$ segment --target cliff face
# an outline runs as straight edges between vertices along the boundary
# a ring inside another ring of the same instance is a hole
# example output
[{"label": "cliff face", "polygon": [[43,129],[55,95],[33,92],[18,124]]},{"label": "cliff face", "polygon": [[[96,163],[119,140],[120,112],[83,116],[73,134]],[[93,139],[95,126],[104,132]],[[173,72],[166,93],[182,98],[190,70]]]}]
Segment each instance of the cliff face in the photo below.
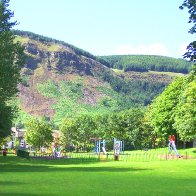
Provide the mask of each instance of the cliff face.
[{"label": "cliff face", "polygon": [[57,44],[50,43],[44,44],[40,44],[40,42],[33,40],[27,39],[29,40],[24,43],[25,49],[25,51],[28,56],[28,59],[26,64],[24,67],[28,69],[34,70],[42,66],[48,70],[52,70],[61,73],[76,73],[81,75],[85,74],[86,75],[90,75],[94,76],[104,69],[109,69],[97,61],[93,59],[89,58],[85,56],[76,54],[74,50],[65,46]]}]

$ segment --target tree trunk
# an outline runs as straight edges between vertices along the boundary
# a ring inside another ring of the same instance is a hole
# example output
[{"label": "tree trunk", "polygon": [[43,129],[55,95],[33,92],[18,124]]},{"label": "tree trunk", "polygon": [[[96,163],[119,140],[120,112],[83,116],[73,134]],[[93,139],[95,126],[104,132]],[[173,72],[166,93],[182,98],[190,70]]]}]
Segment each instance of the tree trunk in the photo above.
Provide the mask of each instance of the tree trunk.
[{"label": "tree trunk", "polygon": [[193,148],[196,148],[196,139],[194,139],[193,142]]},{"label": "tree trunk", "polygon": [[186,147],[186,142],[184,140],[183,145],[183,149],[187,148]]}]

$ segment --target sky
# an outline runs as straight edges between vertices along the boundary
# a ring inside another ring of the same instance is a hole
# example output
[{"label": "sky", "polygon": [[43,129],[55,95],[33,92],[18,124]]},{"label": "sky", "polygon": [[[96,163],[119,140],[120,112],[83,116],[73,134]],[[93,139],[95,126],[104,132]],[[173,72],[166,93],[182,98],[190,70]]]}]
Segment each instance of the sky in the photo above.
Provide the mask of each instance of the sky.
[{"label": "sky", "polygon": [[169,56],[177,58],[181,58],[185,51],[187,45],[195,39],[188,31],[192,26],[188,22],[188,9],[180,10],[179,7],[183,2],[183,0],[54,0],[10,0],[10,4],[9,9],[14,12],[13,20],[17,20],[19,24],[13,28],[31,32],[63,41],[89,52],[94,55],[112,55],[135,54],[143,54]]}]

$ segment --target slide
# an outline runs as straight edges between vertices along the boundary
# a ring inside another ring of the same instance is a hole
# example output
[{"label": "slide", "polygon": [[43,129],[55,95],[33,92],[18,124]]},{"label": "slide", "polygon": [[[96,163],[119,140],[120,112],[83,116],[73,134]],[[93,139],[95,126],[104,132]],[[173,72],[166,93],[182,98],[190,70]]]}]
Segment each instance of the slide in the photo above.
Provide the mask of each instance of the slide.
[{"label": "slide", "polygon": [[107,154],[105,147],[102,147],[102,150],[105,155]]}]

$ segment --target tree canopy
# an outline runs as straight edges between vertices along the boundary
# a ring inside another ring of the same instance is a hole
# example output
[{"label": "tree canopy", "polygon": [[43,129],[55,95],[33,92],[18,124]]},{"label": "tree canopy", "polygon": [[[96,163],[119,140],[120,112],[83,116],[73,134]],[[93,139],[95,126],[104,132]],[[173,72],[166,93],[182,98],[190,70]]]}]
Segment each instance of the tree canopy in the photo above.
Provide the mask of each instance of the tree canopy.
[{"label": "tree canopy", "polygon": [[195,94],[196,90],[196,82],[195,71],[192,71],[188,76],[184,77],[178,78],[163,91],[163,93],[158,96],[152,103],[149,107],[148,114],[150,121],[154,128],[156,133],[161,137],[166,138],[169,134],[173,133],[174,134],[178,134],[182,141],[188,141],[192,140],[196,138],[196,98]]},{"label": "tree canopy", "polygon": [[[65,118],[61,125],[60,130],[62,134],[62,143],[67,146],[75,145],[76,150],[82,149],[83,150],[92,150],[94,145],[93,141],[95,138],[99,138],[106,139],[107,145],[107,149],[112,150],[113,148],[113,138],[116,138],[120,140],[124,140],[126,144],[126,149],[134,148],[138,148],[146,146],[146,144],[151,142],[144,137],[150,138],[151,133],[148,126],[145,122],[144,115],[144,110],[140,109],[134,109],[132,110],[127,110],[116,113],[100,115],[95,115],[83,114],[71,119],[69,118]],[[148,132],[145,131],[148,130]]]},{"label": "tree canopy", "polygon": [[14,40],[15,37],[10,29],[15,25],[16,25],[16,22],[10,22],[10,21],[13,16],[13,12],[11,12],[8,8],[8,0],[2,0],[0,3],[0,44],[1,42],[0,49],[0,102],[4,102],[8,100],[14,95],[18,92],[17,87],[17,85],[20,80],[20,69],[24,62],[24,57],[23,48],[19,43],[15,43]]},{"label": "tree canopy", "polygon": [[20,70],[22,64],[23,66],[24,58],[23,48],[19,43],[14,42],[15,37],[12,32],[11,28],[16,25],[16,20],[15,22],[11,22],[11,18],[13,17],[13,12],[10,12],[12,11],[8,9],[9,4],[9,0],[1,0],[0,3],[0,59],[0,120],[1,118],[0,125],[0,137],[5,137],[10,133],[11,125],[12,114],[11,110],[7,105],[7,101],[11,99],[17,92],[17,85],[20,80]]},{"label": "tree canopy", "polygon": [[37,148],[44,147],[49,147],[53,140],[52,129],[52,128],[48,123],[42,120],[34,119],[32,119],[26,123],[25,126],[26,129],[25,136],[26,141],[31,145],[32,145]]},{"label": "tree canopy", "polygon": [[[190,13],[189,20],[188,22],[193,24],[194,25],[190,28],[189,33],[194,34],[196,33],[196,0],[184,0],[184,1],[180,7],[178,8],[182,9],[187,8],[188,10],[189,15]],[[184,55],[184,57],[190,59],[190,61],[195,62],[196,60],[196,41],[194,41],[190,43],[187,47],[187,51]]]}]

